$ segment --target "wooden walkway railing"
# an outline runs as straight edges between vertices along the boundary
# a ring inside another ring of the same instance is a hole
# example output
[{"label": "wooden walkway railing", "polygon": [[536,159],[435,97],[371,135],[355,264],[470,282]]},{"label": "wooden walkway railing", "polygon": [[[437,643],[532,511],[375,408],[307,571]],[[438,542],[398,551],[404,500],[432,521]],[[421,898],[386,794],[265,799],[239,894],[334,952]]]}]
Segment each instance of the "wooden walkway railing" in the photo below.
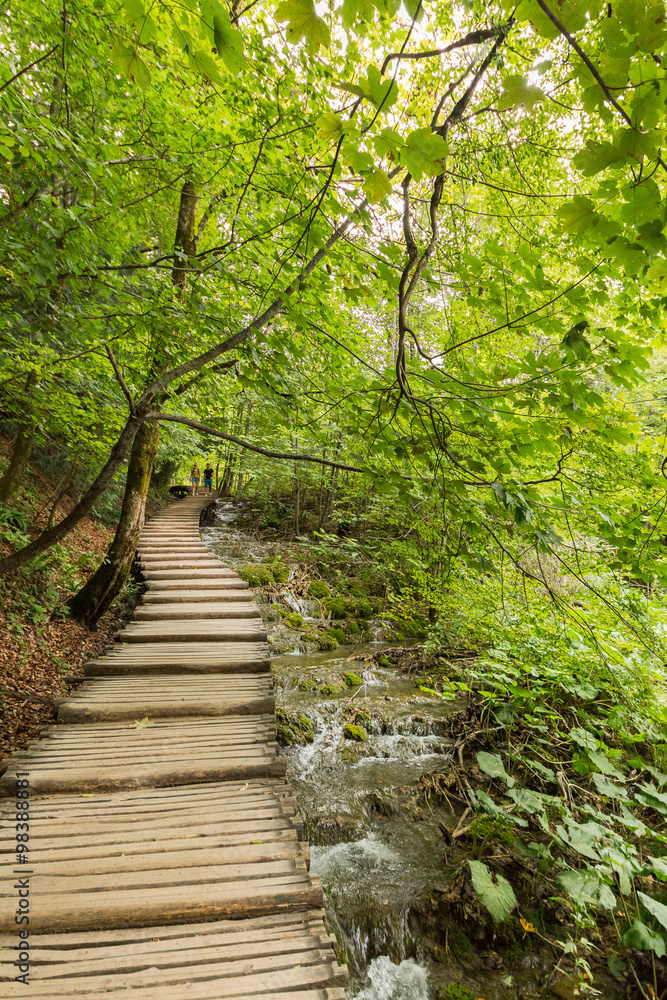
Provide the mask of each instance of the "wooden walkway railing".
[{"label": "wooden walkway railing", "polygon": [[38,740],[6,762],[0,786],[4,868],[0,909],[0,996],[124,1000],[226,1000],[256,997],[284,1000],[345,1000],[346,969],[338,965],[323,919],[321,885],[308,871],[308,847],[301,839],[301,823],[276,743],[273,689],[266,637],[251,590],[200,542],[199,515],[212,498],[189,497],[172,505],[145,525],[139,551],[148,587],[142,605],[107,654],[85,665],[86,680],[58,707],[58,724],[46,728]]}]

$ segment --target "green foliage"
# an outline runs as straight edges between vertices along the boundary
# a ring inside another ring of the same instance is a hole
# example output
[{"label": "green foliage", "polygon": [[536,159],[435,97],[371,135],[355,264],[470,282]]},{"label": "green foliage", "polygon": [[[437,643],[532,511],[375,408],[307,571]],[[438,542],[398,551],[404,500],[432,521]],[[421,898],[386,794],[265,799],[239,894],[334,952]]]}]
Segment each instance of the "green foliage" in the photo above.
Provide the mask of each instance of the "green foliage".
[{"label": "green foliage", "polygon": [[269,567],[261,565],[249,565],[239,569],[238,574],[240,578],[248,583],[250,587],[256,588],[268,585],[273,581],[273,575]]},{"label": "green foliage", "polygon": [[517,905],[517,901],[510,883],[501,875],[496,873],[495,876],[483,862],[469,860],[469,864],[473,885],[480,900],[496,922],[501,922],[506,919]]},{"label": "green foliage", "polygon": [[311,581],[309,588],[310,595],[316,599],[322,599],[330,596],[330,590],[326,583],[319,581]]}]

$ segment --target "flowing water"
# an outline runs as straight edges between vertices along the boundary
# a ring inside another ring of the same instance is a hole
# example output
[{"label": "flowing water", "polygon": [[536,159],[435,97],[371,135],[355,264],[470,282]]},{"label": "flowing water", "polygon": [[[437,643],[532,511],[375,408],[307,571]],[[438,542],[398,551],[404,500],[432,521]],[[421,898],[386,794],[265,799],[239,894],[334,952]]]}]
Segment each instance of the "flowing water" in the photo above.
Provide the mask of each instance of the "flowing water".
[{"label": "flowing water", "polygon": [[[446,866],[439,824],[457,822],[450,810],[429,805],[417,792],[416,784],[426,771],[447,771],[451,759],[445,719],[456,706],[421,692],[409,677],[358,658],[382,648],[377,643],[322,652],[298,652],[298,633],[291,632],[294,651],[272,658],[278,709],[293,717],[307,716],[313,727],[313,741],[285,748],[289,777],[297,797],[311,847],[311,870],[322,878],[328,917],[351,975],[350,1000],[434,1000],[442,984],[465,983],[477,997],[493,1000],[525,1000],[545,996],[545,990],[535,988],[535,972],[513,974],[480,969],[471,978],[452,962],[441,925],[434,926],[431,896],[451,885],[452,870]],[[215,520],[202,534],[210,547],[235,568],[276,555],[280,547],[244,535],[234,527],[235,509],[218,501]],[[262,606],[272,648],[285,648],[285,634],[279,615],[272,619],[266,601]],[[292,595],[288,583],[277,599],[312,619],[320,606]],[[358,743],[345,737],[344,725],[351,721],[363,727],[368,737]],[[346,687],[340,684],[344,672],[352,670],[363,678],[362,686]]]}]

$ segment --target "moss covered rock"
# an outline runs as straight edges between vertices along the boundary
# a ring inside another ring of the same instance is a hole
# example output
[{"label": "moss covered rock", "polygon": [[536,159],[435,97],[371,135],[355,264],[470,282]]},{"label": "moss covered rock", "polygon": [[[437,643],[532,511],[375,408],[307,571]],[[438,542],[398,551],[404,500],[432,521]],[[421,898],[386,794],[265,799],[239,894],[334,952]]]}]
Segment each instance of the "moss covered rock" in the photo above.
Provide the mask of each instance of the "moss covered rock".
[{"label": "moss covered rock", "polygon": [[331,635],[324,633],[320,633],[316,636],[315,640],[321,650],[332,650],[337,648],[338,642]]},{"label": "moss covered rock", "polygon": [[361,742],[367,740],[367,735],[366,730],[362,727],[348,722],[343,729],[344,738],[357,742]]},{"label": "moss covered rock", "polygon": [[339,694],[344,688],[343,684],[335,680],[330,680],[319,687],[320,694],[329,695]]},{"label": "moss covered rock", "polygon": [[278,559],[273,562],[270,567],[274,581],[278,583],[283,584],[287,582],[289,577],[289,566]]},{"label": "moss covered rock", "polygon": [[238,572],[239,577],[248,583],[251,588],[259,587],[267,585],[273,581],[273,575],[271,571],[267,566],[261,565],[249,565],[241,568]]},{"label": "moss covered rock", "polygon": [[333,619],[340,620],[347,618],[347,607],[348,603],[345,598],[339,595],[333,595],[324,599],[323,603],[325,608],[330,614]]},{"label": "moss covered rock", "polygon": [[309,586],[310,595],[314,598],[320,600],[330,596],[330,590],[326,583],[322,581],[312,581]]},{"label": "moss covered rock", "polygon": [[298,686],[300,691],[306,691],[313,690],[317,687],[317,682],[314,677],[308,676],[300,680]]},{"label": "moss covered rock", "polygon": [[280,710],[276,710],[277,726],[277,742],[283,746],[312,743],[314,739],[314,732],[312,723],[308,717],[302,713],[290,713]]},{"label": "moss covered rock", "polygon": [[344,644],[346,641],[346,637],[345,633],[343,629],[339,627],[333,627],[325,630],[324,634],[334,639],[339,644]]},{"label": "moss covered rock", "polygon": [[290,612],[284,616],[284,622],[290,627],[294,629],[300,629],[303,623],[303,617],[296,612]]},{"label": "moss covered rock", "polygon": [[477,996],[472,990],[465,986],[455,983],[451,983],[440,988],[438,992],[438,1000],[477,1000]]},{"label": "moss covered rock", "polygon": [[363,682],[362,678],[354,672],[348,671],[343,674],[342,676],[346,686],[352,687],[361,685]]}]

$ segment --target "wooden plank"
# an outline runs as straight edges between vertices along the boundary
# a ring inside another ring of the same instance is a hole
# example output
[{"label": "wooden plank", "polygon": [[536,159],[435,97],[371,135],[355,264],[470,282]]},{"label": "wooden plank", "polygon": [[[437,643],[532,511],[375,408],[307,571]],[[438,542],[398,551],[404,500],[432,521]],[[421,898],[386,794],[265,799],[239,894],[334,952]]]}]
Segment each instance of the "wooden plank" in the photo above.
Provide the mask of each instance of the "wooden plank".
[{"label": "wooden plank", "polygon": [[[52,794],[76,790],[81,793],[130,788],[147,788],[242,778],[247,779],[258,777],[279,777],[286,773],[286,762],[268,748],[267,752],[254,755],[242,754],[238,757],[227,753],[194,762],[190,760],[156,760],[129,770],[126,764],[120,763],[102,768],[94,766],[69,768],[64,766],[53,772],[39,766],[36,762],[30,766],[31,787],[35,794]],[[16,777],[16,771],[26,769],[21,765],[12,765],[0,779],[0,796],[10,796],[14,794]]]},{"label": "wooden plank", "polygon": [[164,604],[201,602],[206,603],[212,601],[228,601],[233,602],[242,601],[252,602],[254,598],[252,593],[248,590],[226,588],[222,589],[197,589],[184,587],[183,589],[163,590],[165,591],[148,590],[142,597],[142,606]]},{"label": "wooden plank", "polygon": [[[346,970],[332,962],[320,965],[306,965],[273,973],[269,971],[257,974],[190,982],[184,969],[180,982],[175,985],[163,984],[161,974],[158,978],[157,985],[133,989],[125,977],[119,977],[119,987],[105,990],[103,994],[97,992],[92,979],[87,990],[83,987],[72,993],[83,1000],[99,1000],[103,997],[113,1000],[121,996],[126,1000],[183,1000],[185,995],[190,1000],[253,1000],[259,996],[264,1000],[339,1000],[346,996],[342,988],[348,980]],[[53,1000],[68,994],[56,980],[52,980],[40,990],[40,1000]],[[6,1000],[25,996],[25,987],[17,983],[12,983],[7,986]]]},{"label": "wooden plank", "polygon": [[[150,892],[138,891],[138,887],[119,889],[43,893],[37,892],[31,898],[31,930],[38,931],[113,927],[142,926],[161,920],[171,923],[236,916],[252,916],[283,909],[322,905],[322,894],[318,879],[305,873],[305,867],[303,872],[245,879],[238,882],[212,881],[212,870],[202,869],[202,881],[188,883],[186,876],[179,885],[150,884]],[[15,899],[12,895],[0,900],[0,928],[7,931],[14,927]]]},{"label": "wooden plank", "polygon": [[223,590],[232,588],[239,589],[249,589],[248,582],[239,579],[235,584],[233,579],[218,576],[210,578],[199,576],[195,578],[184,579],[179,576],[177,579],[171,580],[145,580],[148,593],[175,591],[184,589]]},{"label": "wooden plank", "polygon": [[[175,947],[190,946],[192,937],[200,939],[203,947],[209,935],[240,935],[250,940],[263,935],[270,936],[275,933],[296,934],[303,928],[313,928],[325,919],[324,910],[317,908],[298,912],[279,912],[245,920],[222,920],[199,923],[194,922],[179,926],[163,925],[140,928],[116,929],[111,942],[107,931],[64,932],[45,935],[37,933],[31,934],[31,940],[36,948],[65,948],[68,954],[70,948],[111,947],[115,950],[131,948],[135,942],[141,946],[172,938]],[[0,947],[11,947],[15,942],[15,931],[9,935],[0,933]]]},{"label": "wooden plank", "polygon": [[173,621],[156,623],[146,622],[130,624],[117,634],[120,641],[126,643],[163,642],[169,639],[180,642],[202,642],[234,640],[259,641],[266,641],[266,631],[252,619],[239,619],[226,622],[218,620],[190,621]]},{"label": "wooden plank", "polygon": [[149,621],[156,621],[210,619],[237,619],[260,618],[260,612],[257,606],[249,601],[244,603],[226,602],[222,600],[217,602],[213,601],[198,603],[181,602],[169,605],[165,603],[154,606],[141,606],[136,609],[134,615],[134,620],[138,622]]}]

